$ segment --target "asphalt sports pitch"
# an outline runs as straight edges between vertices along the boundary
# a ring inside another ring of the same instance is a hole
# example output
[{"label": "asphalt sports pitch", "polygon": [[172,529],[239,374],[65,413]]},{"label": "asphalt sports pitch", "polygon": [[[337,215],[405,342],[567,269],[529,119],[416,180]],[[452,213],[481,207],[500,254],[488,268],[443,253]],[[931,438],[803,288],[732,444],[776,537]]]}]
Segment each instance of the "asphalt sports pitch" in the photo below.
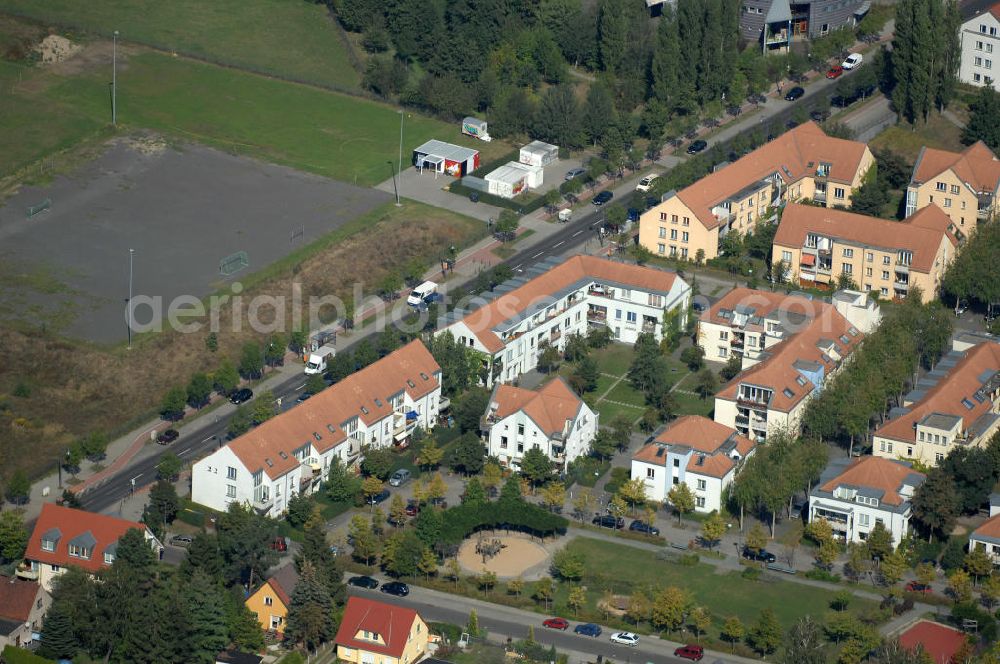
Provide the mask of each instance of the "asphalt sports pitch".
[{"label": "asphalt sports pitch", "polygon": [[[129,249],[133,250],[132,296],[162,296],[164,304],[183,294],[202,298],[225,284],[260,269],[391,199],[391,195],[196,145],[170,147],[162,143],[117,139],[97,158],[44,186],[24,187],[0,208],[0,318],[57,331],[71,337],[112,344],[127,338],[124,315],[129,286]],[[228,277],[220,273],[220,261],[244,251],[249,264]],[[51,201],[48,209],[29,217],[27,209]]]}]

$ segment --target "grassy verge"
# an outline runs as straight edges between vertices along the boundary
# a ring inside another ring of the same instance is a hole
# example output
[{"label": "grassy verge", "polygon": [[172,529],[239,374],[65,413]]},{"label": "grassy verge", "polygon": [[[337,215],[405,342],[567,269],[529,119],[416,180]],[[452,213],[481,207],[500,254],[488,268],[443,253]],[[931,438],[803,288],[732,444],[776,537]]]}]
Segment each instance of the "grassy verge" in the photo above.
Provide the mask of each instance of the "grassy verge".
[{"label": "grassy verge", "polygon": [[169,3],[150,3],[143,0],[117,0],[113,2],[79,2],[72,0],[48,0],[41,2],[26,0],[4,0],[3,11],[52,24],[70,27],[110,38],[113,31],[118,30],[123,41],[136,42],[249,70],[342,89],[357,90],[360,79],[348,56],[347,48],[337,33],[339,29],[323,4],[282,0],[213,0],[207,3],[196,0],[174,0]]},{"label": "grassy verge", "polygon": [[914,125],[903,123],[887,128],[870,142],[871,149],[889,149],[904,157],[910,163],[914,163],[923,146],[958,152],[965,148],[961,141],[961,129],[937,112],[932,112],[927,122]]}]

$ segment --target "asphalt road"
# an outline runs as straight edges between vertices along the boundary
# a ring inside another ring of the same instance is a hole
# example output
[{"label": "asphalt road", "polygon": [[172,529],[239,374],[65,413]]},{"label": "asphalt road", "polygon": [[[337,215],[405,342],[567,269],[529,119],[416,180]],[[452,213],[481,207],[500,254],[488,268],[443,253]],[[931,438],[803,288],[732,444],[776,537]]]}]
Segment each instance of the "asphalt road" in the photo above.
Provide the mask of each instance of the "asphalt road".
[{"label": "asphalt road", "polygon": [[[534,625],[535,641],[548,646],[554,646],[559,651],[569,654],[571,664],[596,659],[597,654],[621,664],[678,664],[691,661],[672,656],[673,651],[679,644],[648,636],[641,636],[638,647],[610,644],[609,637],[615,630],[604,628],[600,637],[591,637],[574,634],[572,629],[579,621],[571,621],[571,628],[565,631],[546,629],[541,624],[544,617],[537,613],[458,596],[448,595],[412,586],[406,598],[387,596],[392,604],[414,608],[425,620],[460,625],[466,625],[470,610],[476,610],[480,627],[487,630],[492,641],[502,641],[509,637],[517,641],[528,637],[528,625]],[[349,586],[349,594],[382,599],[388,598],[378,590],[368,590]],[[725,664],[733,661],[720,654],[706,652],[703,662]]]}]

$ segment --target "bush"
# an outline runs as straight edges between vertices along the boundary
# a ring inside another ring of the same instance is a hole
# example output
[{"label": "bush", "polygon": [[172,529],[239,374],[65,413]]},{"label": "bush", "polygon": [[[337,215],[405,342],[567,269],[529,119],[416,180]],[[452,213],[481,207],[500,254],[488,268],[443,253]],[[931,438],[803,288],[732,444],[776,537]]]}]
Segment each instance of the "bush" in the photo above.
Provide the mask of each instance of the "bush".
[{"label": "bush", "polygon": [[961,629],[963,620],[976,620],[979,637],[986,643],[990,643],[996,640],[997,636],[997,627],[996,622],[991,614],[980,609],[973,601],[968,602],[957,603],[952,607],[951,614],[952,622]]},{"label": "bush", "polygon": [[760,569],[756,567],[752,567],[746,566],[743,570],[741,574],[742,578],[747,580],[756,581],[760,579],[762,573]]},{"label": "bush", "polygon": [[464,628],[460,626],[449,623],[437,622],[430,622],[427,627],[431,632],[440,635],[446,639],[448,643],[454,644],[459,640]]},{"label": "bush", "polygon": [[607,472],[610,467],[610,462],[587,456],[578,458],[568,465],[567,479],[571,483],[586,487],[594,487],[601,477]]},{"label": "bush", "polygon": [[516,505],[496,503],[480,503],[459,505],[445,510],[442,515],[443,523],[439,539],[440,543],[456,545],[473,533],[483,529],[500,529],[524,531],[540,536],[550,535],[565,531],[568,525],[568,520],[542,508],[524,501],[518,501]]},{"label": "bush", "polygon": [[621,485],[630,480],[629,473],[629,468],[616,467],[611,469],[611,476],[608,482],[607,482],[605,491],[610,494],[616,494]]},{"label": "bush", "polygon": [[700,558],[697,553],[691,553],[682,555],[678,559],[678,564],[685,566],[693,567],[698,565]]},{"label": "bush", "polygon": [[820,569],[812,569],[804,573],[805,577],[813,580],[822,581],[830,583],[839,583],[841,580],[841,576],[828,571]]}]

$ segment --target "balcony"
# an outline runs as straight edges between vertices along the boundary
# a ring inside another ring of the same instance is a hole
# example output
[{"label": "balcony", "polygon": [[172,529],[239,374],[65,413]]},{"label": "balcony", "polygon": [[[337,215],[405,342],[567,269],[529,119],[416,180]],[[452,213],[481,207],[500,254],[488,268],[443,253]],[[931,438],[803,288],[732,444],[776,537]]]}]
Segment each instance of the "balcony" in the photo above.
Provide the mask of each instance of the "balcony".
[{"label": "balcony", "polygon": [[594,297],[601,297],[610,299],[614,299],[615,293],[614,289],[606,288],[598,286],[588,288],[587,295]]},{"label": "balcony", "polygon": [[21,579],[36,581],[39,576],[38,570],[32,568],[30,564],[23,565],[19,565],[16,569],[16,576]]},{"label": "balcony", "polygon": [[606,324],[607,320],[607,309],[602,309],[592,308],[588,310],[587,318],[589,322],[602,324]]},{"label": "balcony", "polygon": [[903,281],[896,279],[893,284],[895,289],[900,290],[907,290],[909,286],[908,281]]},{"label": "balcony", "polygon": [[647,333],[651,333],[655,332],[656,326],[656,322],[646,321],[642,323],[642,332]]},{"label": "balcony", "polygon": [[450,399],[446,397],[441,396],[439,400],[438,409],[439,411],[443,411],[449,408],[451,404],[450,403]]},{"label": "balcony", "polygon": [[552,343],[557,342],[561,338],[562,334],[561,330],[557,330],[550,333],[549,338],[549,342]]},{"label": "balcony", "polygon": [[819,203],[827,203],[827,196],[826,192],[822,192],[816,191],[812,198],[813,201]]},{"label": "balcony", "polygon": [[768,400],[752,399],[742,396],[738,396],[736,400],[738,406],[760,410],[766,410],[768,407]]},{"label": "balcony", "polygon": [[395,441],[400,441],[408,436],[416,427],[418,419],[417,415],[414,410],[407,413],[403,413],[397,412],[393,414],[393,437]]}]

